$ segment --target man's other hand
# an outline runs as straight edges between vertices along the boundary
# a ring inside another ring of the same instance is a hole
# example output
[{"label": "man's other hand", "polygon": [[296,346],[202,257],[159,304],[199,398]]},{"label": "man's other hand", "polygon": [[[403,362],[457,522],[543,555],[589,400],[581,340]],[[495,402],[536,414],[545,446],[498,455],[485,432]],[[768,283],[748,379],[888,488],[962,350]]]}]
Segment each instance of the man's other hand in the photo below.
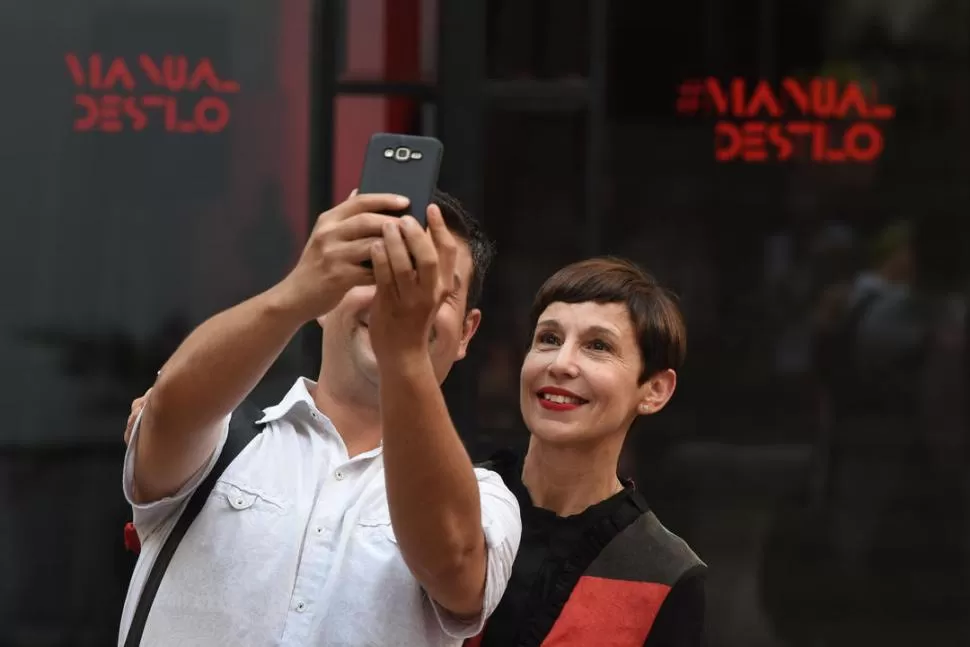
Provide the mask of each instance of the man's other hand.
[{"label": "man's other hand", "polygon": [[124,434],[124,441],[126,445],[129,443],[135,422],[146,404],[151,393],[152,389],[150,387],[143,395],[132,401],[130,413],[127,422]]},{"label": "man's other hand", "polygon": [[457,253],[456,239],[447,228],[438,206],[430,205],[427,213],[428,229],[424,230],[414,217],[405,216],[394,222],[383,224],[382,240],[371,243],[370,249],[374,275],[377,288],[369,322],[371,342],[378,362],[393,355],[427,354],[431,329],[437,312],[444,300],[455,288],[454,272]]}]

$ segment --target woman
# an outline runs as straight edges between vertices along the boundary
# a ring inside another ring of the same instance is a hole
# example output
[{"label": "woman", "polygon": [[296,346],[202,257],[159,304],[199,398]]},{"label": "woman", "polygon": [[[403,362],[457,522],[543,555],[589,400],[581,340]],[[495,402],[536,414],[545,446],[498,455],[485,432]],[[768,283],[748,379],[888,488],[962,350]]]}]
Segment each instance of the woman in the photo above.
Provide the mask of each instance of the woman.
[{"label": "woman", "polygon": [[686,331],[679,309],[666,291],[636,265],[620,259],[598,258],[569,265],[548,279],[536,295],[531,316],[534,333],[521,369],[520,400],[522,415],[532,437],[523,461],[507,451],[495,456],[486,465],[500,474],[519,499],[523,525],[521,544],[504,597],[481,634],[465,643],[470,647],[536,647],[540,645],[685,647],[699,645],[703,626],[705,565],[684,542],[662,526],[631,482],[616,477],[622,445],[635,418],[659,412],[671,398],[686,349]]}]

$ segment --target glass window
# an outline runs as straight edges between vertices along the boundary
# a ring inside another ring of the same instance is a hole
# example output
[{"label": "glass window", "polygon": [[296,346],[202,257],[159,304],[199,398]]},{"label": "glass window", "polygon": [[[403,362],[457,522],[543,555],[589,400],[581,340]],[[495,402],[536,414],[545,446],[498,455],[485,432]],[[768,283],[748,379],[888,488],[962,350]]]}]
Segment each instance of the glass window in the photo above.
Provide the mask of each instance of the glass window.
[{"label": "glass window", "polygon": [[392,3],[385,0],[339,0],[341,27],[339,32],[338,55],[338,75],[342,80],[363,81],[412,82],[433,81],[436,73],[437,49],[437,0],[396,0]]},{"label": "glass window", "polygon": [[[272,285],[283,276],[302,248],[307,229],[307,167],[309,132],[310,2],[244,3],[222,0],[141,3],[137,7],[86,3],[5,3],[0,10],[0,56],[8,62],[6,81],[18,96],[0,105],[0,139],[4,140],[0,272],[5,304],[0,310],[0,405],[7,421],[0,432],[0,572],[0,644],[48,642],[111,644],[117,640],[118,618],[133,561],[122,545],[122,527],[131,516],[120,491],[122,436],[131,401],[153,383],[156,371],[188,332],[208,316]],[[255,397],[261,403],[274,401],[288,385],[301,358],[298,340],[286,351]]]},{"label": "glass window", "polygon": [[[957,644],[965,640],[968,529],[966,489],[967,265],[970,159],[963,149],[970,136],[968,18],[966,2],[687,2],[664,6],[632,1],[612,3],[604,191],[595,222],[606,252],[631,257],[680,295],[689,330],[688,358],[670,406],[634,427],[624,462],[669,528],[689,540],[710,565],[707,645]],[[502,331],[475,343],[488,345],[488,366],[481,374],[479,414],[495,445],[523,440],[516,396],[528,308],[537,286],[555,269],[584,255],[582,119],[552,113],[494,115],[489,126],[486,186],[489,230],[501,240],[484,323]],[[489,69],[518,71],[514,50],[530,51],[524,20],[507,18],[508,34],[492,36]],[[682,87],[698,79],[690,111]]]}]

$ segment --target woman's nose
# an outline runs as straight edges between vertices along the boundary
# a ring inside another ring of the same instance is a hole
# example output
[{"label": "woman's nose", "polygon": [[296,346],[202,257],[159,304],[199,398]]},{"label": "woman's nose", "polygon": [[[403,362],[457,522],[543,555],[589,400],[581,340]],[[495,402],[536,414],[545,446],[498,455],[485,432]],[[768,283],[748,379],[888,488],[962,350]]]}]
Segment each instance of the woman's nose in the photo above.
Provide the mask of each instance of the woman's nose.
[{"label": "woman's nose", "polygon": [[569,345],[565,344],[559,348],[549,367],[549,372],[556,377],[567,378],[576,378],[580,372],[576,361],[574,350]]}]

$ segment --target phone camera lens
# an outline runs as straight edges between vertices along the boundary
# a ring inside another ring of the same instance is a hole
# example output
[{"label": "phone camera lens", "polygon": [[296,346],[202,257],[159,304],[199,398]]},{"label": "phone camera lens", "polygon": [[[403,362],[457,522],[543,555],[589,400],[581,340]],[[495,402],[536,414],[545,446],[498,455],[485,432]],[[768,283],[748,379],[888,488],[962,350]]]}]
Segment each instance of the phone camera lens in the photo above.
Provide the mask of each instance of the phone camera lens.
[{"label": "phone camera lens", "polygon": [[399,161],[405,161],[409,159],[411,151],[405,147],[399,147],[395,152],[395,159]]}]

